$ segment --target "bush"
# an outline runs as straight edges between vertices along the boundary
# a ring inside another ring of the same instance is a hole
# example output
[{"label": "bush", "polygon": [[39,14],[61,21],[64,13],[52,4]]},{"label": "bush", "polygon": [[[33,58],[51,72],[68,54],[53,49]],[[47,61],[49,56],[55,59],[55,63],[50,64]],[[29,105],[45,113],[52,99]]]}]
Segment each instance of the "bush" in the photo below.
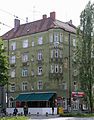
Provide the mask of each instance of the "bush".
[{"label": "bush", "polygon": [[90,114],[78,113],[66,113],[64,114],[60,114],[60,117],[94,117],[94,114]]}]

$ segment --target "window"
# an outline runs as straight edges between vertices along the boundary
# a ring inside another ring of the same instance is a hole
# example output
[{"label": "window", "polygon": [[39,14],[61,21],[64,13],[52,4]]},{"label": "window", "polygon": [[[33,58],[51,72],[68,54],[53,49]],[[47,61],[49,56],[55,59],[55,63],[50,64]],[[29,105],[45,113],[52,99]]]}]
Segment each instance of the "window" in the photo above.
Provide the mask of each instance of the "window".
[{"label": "window", "polygon": [[59,68],[58,65],[55,65],[55,73],[58,73],[59,72]]},{"label": "window", "polygon": [[39,51],[38,54],[38,60],[42,60],[42,51]]},{"label": "window", "polygon": [[59,54],[60,53],[59,55],[61,59],[62,57],[62,50],[59,50]]},{"label": "window", "polygon": [[42,75],[42,66],[39,66],[38,69],[38,75]]},{"label": "window", "polygon": [[53,34],[51,32],[49,35],[49,40],[51,44],[53,41]]},{"label": "window", "polygon": [[38,90],[42,90],[43,86],[42,80],[39,80],[38,83]]},{"label": "window", "polygon": [[51,65],[51,73],[54,73],[54,65]]},{"label": "window", "polygon": [[27,48],[28,46],[28,40],[23,40],[23,48]]},{"label": "window", "polygon": [[55,57],[54,56],[54,50],[51,50],[51,58]]},{"label": "window", "polygon": [[58,33],[55,33],[54,36],[54,42],[57,42],[55,43],[59,42],[59,38]]},{"label": "window", "polygon": [[25,67],[23,70],[22,68],[22,77],[24,77],[28,76],[28,71]]},{"label": "window", "polygon": [[58,50],[56,48],[55,53],[55,58],[58,58]]},{"label": "window", "polygon": [[31,70],[31,75],[34,76],[34,70]]},{"label": "window", "polygon": [[62,73],[62,64],[60,67],[60,73]]},{"label": "window", "polygon": [[13,82],[10,86],[10,92],[15,92],[15,84]]},{"label": "window", "polygon": [[15,76],[15,69],[12,69],[10,74],[11,78],[14,78]]},{"label": "window", "polygon": [[76,39],[73,39],[73,46],[76,47]]},{"label": "window", "polygon": [[24,53],[22,56],[22,62],[27,62],[28,60],[28,53]]},{"label": "window", "polygon": [[60,42],[63,42],[63,35],[64,34],[60,33]]},{"label": "window", "polygon": [[44,38],[40,37],[38,39],[38,44],[41,45],[43,44],[43,39]]},{"label": "window", "polygon": [[22,91],[26,91],[28,89],[28,85],[27,82],[23,82],[22,85]]},{"label": "window", "polygon": [[13,64],[16,62],[16,57],[15,56],[11,56],[10,59],[10,63]]},{"label": "window", "polygon": [[32,41],[32,46],[34,46],[34,41]]},{"label": "window", "polygon": [[65,81],[62,83],[62,89],[65,90],[67,89],[67,85]]},{"label": "window", "polygon": [[10,46],[11,51],[12,50],[16,50],[16,42],[12,42]]}]

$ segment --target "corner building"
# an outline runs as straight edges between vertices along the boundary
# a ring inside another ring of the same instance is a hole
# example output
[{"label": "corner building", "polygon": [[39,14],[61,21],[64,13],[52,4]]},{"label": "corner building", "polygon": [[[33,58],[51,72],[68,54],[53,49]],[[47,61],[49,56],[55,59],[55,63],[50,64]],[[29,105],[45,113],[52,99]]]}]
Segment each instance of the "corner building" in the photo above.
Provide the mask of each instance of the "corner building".
[{"label": "corner building", "polygon": [[56,14],[55,12],[51,12],[49,17],[46,16],[48,15],[43,15],[41,20],[39,20],[32,22],[24,24],[20,24],[20,20],[16,19],[14,21],[14,28],[9,31],[2,36],[7,53],[9,57],[9,82],[7,90],[6,89],[8,100],[8,107],[13,107],[15,102],[14,103],[14,99],[21,93],[34,92],[50,92],[48,91],[56,92],[58,98],[59,97],[65,98],[65,105],[67,101],[68,100],[66,99],[70,97],[70,93],[73,89],[74,83],[76,79],[76,78],[73,71],[74,71],[73,60],[73,55],[75,51],[76,31],[76,27],[73,25],[71,20],[68,22],[62,22],[56,19]]}]

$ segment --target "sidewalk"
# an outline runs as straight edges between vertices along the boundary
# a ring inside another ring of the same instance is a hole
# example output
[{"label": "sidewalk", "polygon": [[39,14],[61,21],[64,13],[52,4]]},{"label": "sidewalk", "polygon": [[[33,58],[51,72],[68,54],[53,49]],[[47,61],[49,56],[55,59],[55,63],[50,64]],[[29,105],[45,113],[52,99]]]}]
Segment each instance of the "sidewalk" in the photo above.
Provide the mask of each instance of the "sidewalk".
[{"label": "sidewalk", "polygon": [[56,118],[60,117],[58,116],[60,115],[31,115],[29,118],[29,120],[36,119],[41,119],[39,120],[43,119]]}]

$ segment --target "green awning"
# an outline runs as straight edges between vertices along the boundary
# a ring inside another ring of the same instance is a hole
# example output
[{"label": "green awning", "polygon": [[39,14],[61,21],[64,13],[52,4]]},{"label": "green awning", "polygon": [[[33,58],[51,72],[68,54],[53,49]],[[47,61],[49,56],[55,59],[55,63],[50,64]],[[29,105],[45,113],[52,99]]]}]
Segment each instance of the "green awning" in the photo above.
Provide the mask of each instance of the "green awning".
[{"label": "green awning", "polygon": [[55,95],[57,94],[55,93],[21,93],[20,95],[19,93],[19,97],[18,95],[15,100],[18,101],[49,101],[49,99],[50,99]]}]

